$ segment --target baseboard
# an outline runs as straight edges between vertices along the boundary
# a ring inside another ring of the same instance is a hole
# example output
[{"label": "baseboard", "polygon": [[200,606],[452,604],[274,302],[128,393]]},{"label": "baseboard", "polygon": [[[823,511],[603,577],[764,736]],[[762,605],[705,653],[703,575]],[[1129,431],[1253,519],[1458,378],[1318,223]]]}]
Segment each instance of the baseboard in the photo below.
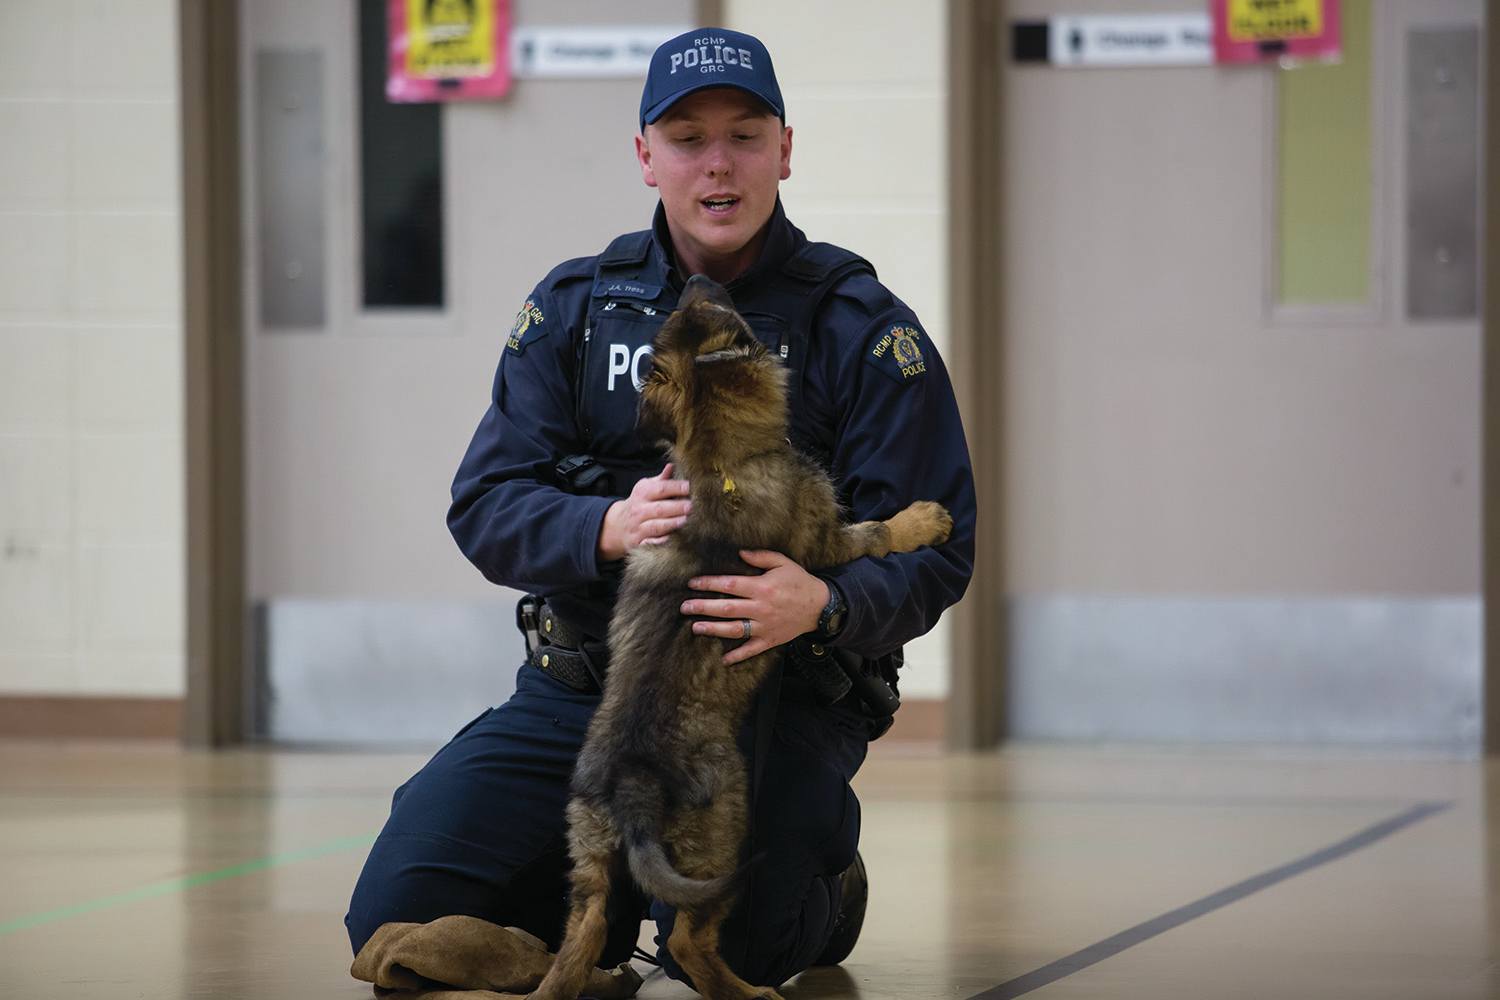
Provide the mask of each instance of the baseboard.
[{"label": "baseboard", "polygon": [[181,733],[183,698],[156,698],[0,695],[0,738],[61,739],[179,739]]},{"label": "baseboard", "polygon": [[906,699],[896,713],[892,728],[882,739],[903,742],[942,743],[946,733],[946,721],[947,703],[945,699]]},{"label": "baseboard", "polygon": [[1012,739],[1099,743],[1237,743],[1439,747],[1470,754],[1480,746],[1483,608],[1477,594],[1440,595],[1206,596],[1045,594],[1012,597],[1006,606],[1008,736]]}]

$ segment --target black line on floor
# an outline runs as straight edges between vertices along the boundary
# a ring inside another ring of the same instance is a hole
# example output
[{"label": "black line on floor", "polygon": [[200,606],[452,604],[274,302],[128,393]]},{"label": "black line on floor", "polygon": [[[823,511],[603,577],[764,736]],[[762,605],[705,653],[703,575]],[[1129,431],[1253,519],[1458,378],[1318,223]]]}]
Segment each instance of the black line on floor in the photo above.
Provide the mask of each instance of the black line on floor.
[{"label": "black line on floor", "polygon": [[1452,802],[1442,803],[1423,803],[1341,841],[1286,864],[1267,871],[1128,929],[1033,971],[973,996],[969,1000],[1009,1000],[1050,984],[1192,920],[1238,901],[1254,893],[1357,851],[1452,806]]}]

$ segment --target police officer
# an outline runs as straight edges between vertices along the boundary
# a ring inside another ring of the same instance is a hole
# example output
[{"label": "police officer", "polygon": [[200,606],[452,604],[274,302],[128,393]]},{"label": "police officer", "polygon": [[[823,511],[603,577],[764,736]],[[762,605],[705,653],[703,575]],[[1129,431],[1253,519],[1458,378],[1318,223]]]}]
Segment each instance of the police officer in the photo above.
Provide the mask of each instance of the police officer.
[{"label": "police officer", "polygon": [[[751,840],[760,858],[720,939],[724,957],[747,982],[776,985],[812,965],[842,961],[858,936],[867,890],[857,846],[861,811],[849,783],[865,756],[867,740],[888,726],[900,646],[931,628],[968,585],[973,553],[975,501],[963,430],[945,367],[914,313],[878,281],[870,264],[845,250],[808,240],[784,215],[777,188],[790,174],[792,138],[768,51],[750,35],[713,27],[664,42],[653,57],[642,97],[636,152],[643,179],[661,195],[651,229],[617,238],[602,254],[561,263],[527,297],[503,346],[490,402],[455,478],[448,524],[460,548],[490,581],[540,595],[521,604],[529,651],[511,699],[471,722],[400,790],[358,883],[346,922],[355,951],[386,921],[423,922],[456,913],[526,929],[556,948],[566,911],[565,805],[572,766],[608,668],[606,631],[623,556],[636,546],[660,543],[691,516],[687,482],[674,478],[656,444],[634,433],[637,399],[655,332],[675,304],[687,277],[700,272],[724,284],[755,334],[789,366],[793,441],[828,466],[854,519],[885,518],[917,499],[935,499],[951,510],[955,529],[946,545],[810,572],[776,552],[744,552],[747,574],[689,581],[703,595],[683,603],[696,632],[739,641],[725,656],[725,668],[769,648],[786,646],[785,669],[761,698],[742,740],[753,773]],[[644,914],[657,922],[657,956],[671,976],[685,978],[666,949],[673,913],[625,891],[613,899],[605,966],[629,958]]]}]

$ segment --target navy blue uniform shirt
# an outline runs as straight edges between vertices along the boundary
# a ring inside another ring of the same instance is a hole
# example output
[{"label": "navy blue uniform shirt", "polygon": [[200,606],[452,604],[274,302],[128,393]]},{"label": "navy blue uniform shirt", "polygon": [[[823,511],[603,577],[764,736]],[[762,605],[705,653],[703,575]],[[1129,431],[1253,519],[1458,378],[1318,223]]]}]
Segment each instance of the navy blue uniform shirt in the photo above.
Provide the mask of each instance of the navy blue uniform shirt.
[{"label": "navy blue uniform shirt", "polygon": [[[595,551],[605,511],[641,478],[659,473],[666,457],[634,432],[639,383],[649,371],[649,344],[680,294],[684,277],[675,271],[664,211],[659,204],[644,258],[628,277],[596,280],[599,257],[572,259],[550,272],[525,301],[502,350],[489,405],[454,479],[448,525],[461,550],[492,582],[545,595],[561,617],[602,639],[618,581],[619,564],[601,564]],[[973,568],[976,506],[969,455],[950,381],[941,358],[913,312],[868,272],[844,279],[824,298],[815,319],[790,423],[793,442],[825,463],[853,520],[887,519],[914,500],[938,500],[954,517],[953,537],[941,546],[819,570],[845,596],[849,614],[836,644],[873,659],[932,629],[942,612],[962,597]],[[725,287],[759,338],[775,350],[786,337],[787,276],[781,267],[807,240],[786,218],[778,200],[758,263]],[[614,471],[614,496],[575,496],[554,468],[562,457],[590,454]]]}]

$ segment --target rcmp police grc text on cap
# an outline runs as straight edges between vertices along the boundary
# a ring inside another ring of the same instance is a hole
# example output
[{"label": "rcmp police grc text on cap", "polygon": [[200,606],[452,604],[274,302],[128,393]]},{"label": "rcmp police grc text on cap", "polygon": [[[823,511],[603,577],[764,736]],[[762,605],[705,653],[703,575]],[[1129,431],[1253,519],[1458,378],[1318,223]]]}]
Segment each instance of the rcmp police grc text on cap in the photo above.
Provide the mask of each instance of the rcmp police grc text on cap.
[{"label": "rcmp police grc text on cap", "polygon": [[660,45],[652,56],[639,108],[641,128],[658,120],[676,101],[690,93],[711,87],[728,86],[743,90],[759,98],[784,122],[785,118],[783,102],[768,51],[756,37],[724,28],[700,28],[680,35]]}]

